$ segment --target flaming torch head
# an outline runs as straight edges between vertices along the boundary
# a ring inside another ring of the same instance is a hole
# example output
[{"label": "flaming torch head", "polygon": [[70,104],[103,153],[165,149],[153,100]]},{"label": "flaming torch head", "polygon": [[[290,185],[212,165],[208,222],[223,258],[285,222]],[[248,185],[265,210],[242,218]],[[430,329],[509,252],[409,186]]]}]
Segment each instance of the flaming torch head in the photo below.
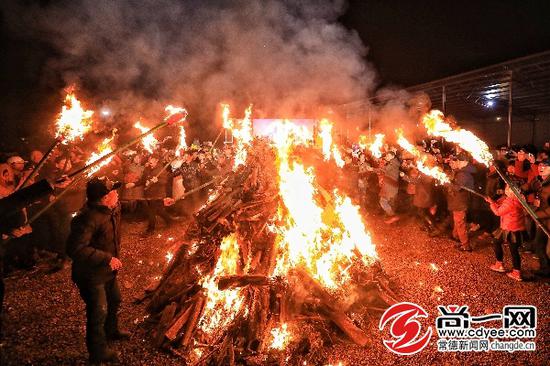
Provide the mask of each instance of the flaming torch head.
[{"label": "flaming torch head", "polygon": [[61,139],[64,144],[73,141],[78,138],[82,139],[84,134],[91,129],[92,122],[91,118],[94,112],[92,111],[84,110],[80,102],[76,97],[73,91],[71,89],[65,97],[64,104],[56,122],[56,138]]},{"label": "flaming torch head", "polygon": [[186,118],[188,114],[187,110],[185,108],[169,105],[165,108],[165,113],[166,111],[167,115],[164,120],[167,124],[172,125],[178,123],[182,123]]}]

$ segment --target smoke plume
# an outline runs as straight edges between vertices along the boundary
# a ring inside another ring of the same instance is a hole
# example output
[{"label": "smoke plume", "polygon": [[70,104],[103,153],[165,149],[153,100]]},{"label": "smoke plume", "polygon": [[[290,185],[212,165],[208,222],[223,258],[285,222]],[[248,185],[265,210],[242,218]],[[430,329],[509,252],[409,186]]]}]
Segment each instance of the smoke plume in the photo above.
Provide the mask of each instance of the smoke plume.
[{"label": "smoke plume", "polygon": [[345,11],[346,5],[344,0],[266,0],[262,1],[160,0],[62,0],[29,7],[11,5],[6,13],[12,26],[32,37],[51,44],[58,54],[47,65],[53,74],[62,76],[67,84],[75,82],[83,86],[95,99],[112,105],[118,112],[133,116],[157,112],[167,103],[184,105],[190,110],[192,119],[202,121],[201,129],[217,130],[220,124],[213,119],[220,102],[234,103],[236,113],[250,103],[254,103],[256,113],[262,117],[281,117],[303,116],[321,106],[339,104],[365,98],[374,86],[375,73],[365,60],[367,50],[355,32],[347,29],[338,22],[338,17]]}]

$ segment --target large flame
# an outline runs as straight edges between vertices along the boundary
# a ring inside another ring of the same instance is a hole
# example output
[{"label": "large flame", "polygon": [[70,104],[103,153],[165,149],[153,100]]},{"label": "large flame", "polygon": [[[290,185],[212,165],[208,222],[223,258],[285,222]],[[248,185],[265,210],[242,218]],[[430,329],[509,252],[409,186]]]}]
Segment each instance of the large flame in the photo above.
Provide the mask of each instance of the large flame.
[{"label": "large flame", "polygon": [[[151,154],[152,154],[158,145],[158,141],[154,136],[152,133],[144,137],[143,137],[141,141],[144,148]],[[141,121],[137,121],[134,125],[134,128],[137,128],[142,134],[145,133],[150,130],[150,129],[146,127],[141,124]]]},{"label": "large flame", "polygon": [[[113,129],[111,137],[105,138],[98,146],[98,152],[93,152],[90,157],[86,162],[86,166],[87,165],[91,164],[113,151],[111,144],[115,136],[117,129]],[[89,169],[87,174],[89,178],[98,171],[104,166],[108,165],[112,161],[113,155],[100,163],[94,166]]]},{"label": "large flame", "polygon": [[493,157],[489,150],[487,144],[476,136],[470,131],[464,129],[458,128],[455,129],[445,121],[443,112],[436,110],[431,110],[430,112],[424,115],[422,121],[427,130],[430,135],[438,137],[442,137],[446,140],[454,143],[458,145],[464,150],[469,152],[475,160],[487,166],[489,166],[493,161]]},{"label": "large flame", "polygon": [[217,277],[237,274],[239,259],[239,248],[236,236],[232,234],[224,238],[220,246],[220,254],[215,268],[213,274],[205,278],[201,284],[206,291],[207,299],[204,312],[199,322],[199,326],[205,333],[212,334],[217,330],[225,328],[234,318],[242,306],[243,300],[242,289],[218,290]]},{"label": "large flame", "polygon": [[404,137],[403,129],[396,129],[397,141],[398,145],[402,147],[406,151],[410,153],[415,159],[417,169],[423,174],[435,178],[438,182],[442,184],[446,184],[450,183],[450,179],[440,167],[435,165],[429,168],[429,155],[420,151],[411,143]]},{"label": "large flame", "polygon": [[348,268],[358,260],[362,260],[367,265],[371,264],[377,257],[375,249],[362,221],[358,207],[352,204],[350,198],[335,192],[323,196],[331,201],[324,205],[318,204],[318,188],[313,168],[306,168],[300,163],[290,159],[292,147],[296,144],[295,136],[290,128],[282,128],[275,140],[278,155],[279,191],[284,207],[280,210],[283,223],[275,229],[278,233],[278,245],[279,251],[275,271],[275,275],[284,275],[290,269],[299,266],[308,270],[311,276],[328,288],[337,289],[349,280]]},{"label": "large flame", "polygon": [[92,123],[91,118],[94,112],[92,111],[83,109],[80,101],[76,97],[71,87],[65,98],[64,104],[56,122],[56,138],[62,139],[62,143],[66,144],[77,139],[82,139],[85,133],[91,129]]}]

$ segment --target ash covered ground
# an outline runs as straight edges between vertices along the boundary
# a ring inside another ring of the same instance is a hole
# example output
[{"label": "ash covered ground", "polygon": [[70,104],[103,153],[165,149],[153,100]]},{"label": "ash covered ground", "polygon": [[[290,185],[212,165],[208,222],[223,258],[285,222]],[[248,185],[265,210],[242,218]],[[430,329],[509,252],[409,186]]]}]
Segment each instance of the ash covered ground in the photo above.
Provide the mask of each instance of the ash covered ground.
[{"label": "ash covered ground", "polygon": [[[384,225],[380,218],[367,216],[366,220],[379,254],[382,266],[393,281],[401,300],[419,304],[431,315],[423,325],[433,325],[437,314],[437,305],[464,304],[469,306],[471,314],[475,316],[501,312],[503,306],[511,304],[530,304],[538,307],[537,350],[533,352],[438,353],[436,344],[437,338],[433,337],[428,347],[415,356],[398,356],[391,353],[381,343],[387,331],[379,332],[377,319],[372,319],[365,330],[373,341],[367,347],[361,347],[351,344],[334,332],[334,345],[323,348],[323,353],[315,357],[322,364],[374,365],[547,365],[550,358],[550,283],[538,281],[517,283],[504,275],[492,272],[488,268],[494,259],[491,247],[487,244],[477,245],[472,253],[459,252],[453,248],[454,241],[430,237],[412,222],[403,222],[393,226]],[[53,274],[47,274],[40,270],[12,273],[6,281],[5,322],[5,338],[0,348],[0,365],[84,365],[88,361],[84,342],[85,324],[84,305],[70,279],[70,267]],[[119,279],[123,300],[121,311],[121,323],[134,333],[129,342],[115,344],[123,365],[181,365],[185,363],[178,356],[155,349],[151,343],[151,338],[140,325],[146,312],[143,304],[135,305],[132,300],[141,294],[156,276],[160,276],[166,263],[166,253],[182,235],[185,225],[159,230],[157,234],[147,238],[140,237],[145,224],[126,220],[123,224],[123,267]],[[531,254],[522,253],[523,266],[527,271],[537,268],[538,264]]]}]

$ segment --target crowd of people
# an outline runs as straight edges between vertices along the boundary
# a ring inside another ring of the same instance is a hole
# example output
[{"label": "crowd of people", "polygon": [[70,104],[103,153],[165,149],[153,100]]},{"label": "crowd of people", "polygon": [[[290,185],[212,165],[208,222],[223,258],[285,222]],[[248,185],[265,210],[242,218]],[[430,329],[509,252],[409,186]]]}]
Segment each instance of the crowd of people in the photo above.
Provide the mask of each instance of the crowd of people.
[{"label": "crowd of people", "polygon": [[[118,258],[120,250],[120,218],[122,214],[140,217],[148,223],[142,236],[152,235],[159,227],[159,217],[167,227],[185,220],[206,201],[209,187],[216,185],[216,178],[225,176],[232,169],[234,152],[232,144],[224,144],[222,148],[215,148],[211,142],[195,143],[185,149],[161,143],[152,153],[143,146],[115,155],[108,167],[101,170],[101,178],[75,179],[59,179],[86,165],[86,155],[77,145],[55,150],[36,176],[30,175],[45,155],[35,149],[26,156],[6,153],[0,160],[0,199],[8,197],[30,183],[47,179],[52,189],[16,215],[2,217],[2,264],[0,271],[18,268],[31,269],[40,261],[49,264],[49,271],[59,271],[72,259],[72,277],[87,308],[87,343],[91,362],[113,361],[116,357],[106,344],[106,339],[124,339],[128,334],[119,328],[116,313],[121,299],[115,275],[122,265]],[[450,178],[451,184],[439,184],[435,179],[420,172],[413,156],[396,146],[384,145],[379,159],[358,145],[348,144],[344,156],[344,174],[328,177],[338,186],[354,198],[368,214],[381,214],[387,225],[397,225],[412,218],[431,236],[449,237],[455,240],[457,249],[468,252],[476,249],[475,242],[490,241],[494,247],[495,262],[489,269],[501,272],[518,281],[523,280],[520,250],[534,251],[541,265],[535,274],[545,277],[550,276],[548,253],[550,240],[543,229],[550,230],[550,142],[538,150],[531,146],[496,149],[494,164],[488,168],[472,160],[470,155],[454,145],[446,145],[437,140],[429,140],[417,145],[432,160],[427,163],[441,167]],[[503,260],[505,244],[509,249],[513,270],[506,271]],[[528,215],[517,196],[518,192],[538,218],[538,222]],[[5,291],[0,280],[0,301]],[[319,151],[320,164],[325,164]]]},{"label": "crowd of people", "polygon": [[[433,237],[449,237],[456,241],[456,248],[471,253],[476,243],[487,242],[493,243],[496,262],[489,269],[499,272],[507,272],[508,276],[517,281],[522,281],[520,249],[534,254],[539,260],[540,268],[534,271],[539,276],[550,277],[548,254],[550,241],[543,229],[550,230],[550,142],[537,150],[534,146],[500,147],[494,152],[495,160],[488,168],[476,162],[456,145],[443,146],[439,140],[421,142],[416,148],[427,153],[433,161],[428,163],[440,166],[451,180],[451,184],[441,184],[434,178],[420,172],[413,157],[405,151],[397,147],[384,145],[382,158],[377,159],[357,146],[350,146],[345,165],[347,188],[371,213],[373,207],[378,206],[380,213],[384,215],[386,224],[393,225],[406,218],[416,218],[422,229]],[[503,267],[503,246],[505,242],[509,247],[513,268],[508,273]],[[529,215],[518,198],[516,192],[536,215],[538,223]]]}]

